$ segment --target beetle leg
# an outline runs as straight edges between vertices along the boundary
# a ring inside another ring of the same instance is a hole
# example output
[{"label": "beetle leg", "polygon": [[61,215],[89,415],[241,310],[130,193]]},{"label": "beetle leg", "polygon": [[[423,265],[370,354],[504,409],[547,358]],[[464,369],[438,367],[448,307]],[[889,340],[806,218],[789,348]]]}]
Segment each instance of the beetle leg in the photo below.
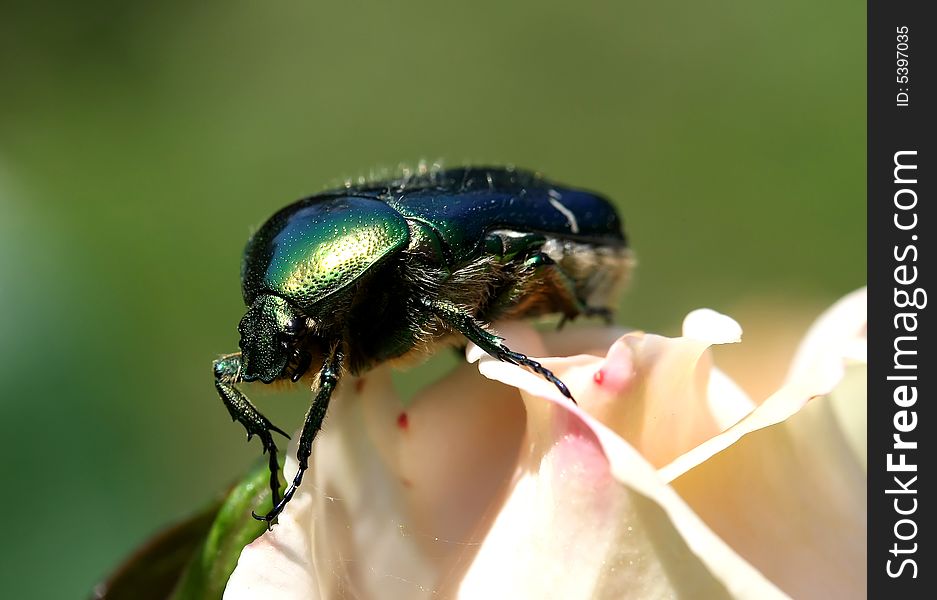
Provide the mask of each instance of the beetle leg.
[{"label": "beetle leg", "polygon": [[486,253],[497,257],[502,261],[509,261],[519,254],[526,254],[544,245],[546,239],[542,234],[525,232],[518,232],[507,230],[496,230],[488,233],[483,242]]},{"label": "beetle leg", "polygon": [[307,372],[311,364],[312,358],[311,353],[305,350],[297,350],[295,357],[297,363],[292,375],[290,377],[291,381],[295,383]]},{"label": "beetle leg", "polygon": [[502,261],[512,260],[519,255],[527,255],[524,264],[536,273],[540,272],[552,280],[558,293],[566,304],[566,310],[558,326],[559,329],[568,321],[580,315],[601,317],[609,326],[612,322],[612,312],[609,308],[591,306],[580,296],[572,279],[549,255],[542,251],[546,239],[542,234],[507,230],[495,230],[488,233],[484,241],[485,252]]},{"label": "beetle leg", "polygon": [[308,467],[308,460],[312,452],[312,443],[321,426],[326,415],[330,399],[339,379],[344,356],[339,343],[334,343],[318,375],[318,391],[306,414],[304,424],[300,435],[297,453],[298,471],[281,499],[275,501],[273,509],[265,515],[252,514],[255,519],[266,521],[269,524],[279,515],[291,499],[302,482],[303,476]]},{"label": "beetle leg", "polygon": [[216,389],[232,418],[244,425],[249,441],[255,434],[261,440],[264,452],[268,454],[268,466],[270,473],[270,487],[274,505],[280,500],[278,451],[271,432],[277,432],[289,438],[287,434],[273,424],[257,410],[244,394],[234,386],[241,381],[240,376],[241,358],[238,353],[214,361],[213,368]]},{"label": "beetle leg", "polygon": [[571,277],[548,255],[542,252],[536,252],[527,258],[524,265],[547,272],[554,282],[557,290],[569,307],[569,312],[564,314],[557,328],[562,328],[565,323],[579,315],[583,315],[587,317],[601,317],[607,325],[611,325],[613,320],[612,311],[606,307],[597,307],[589,305],[578,293]]},{"label": "beetle leg", "polygon": [[430,311],[448,325],[459,332],[487,353],[499,360],[527,368],[542,376],[554,385],[561,393],[575,404],[576,402],[566,385],[550,371],[537,362],[523,354],[513,351],[503,343],[503,339],[485,330],[482,325],[469,315],[446,303],[423,298],[422,302]]}]

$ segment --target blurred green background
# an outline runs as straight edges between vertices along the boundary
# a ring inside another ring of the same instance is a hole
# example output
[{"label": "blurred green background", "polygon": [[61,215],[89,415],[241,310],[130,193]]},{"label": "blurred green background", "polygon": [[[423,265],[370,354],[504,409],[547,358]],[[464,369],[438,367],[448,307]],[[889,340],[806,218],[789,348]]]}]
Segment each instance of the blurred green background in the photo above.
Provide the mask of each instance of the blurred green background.
[{"label": "blurred green background", "polygon": [[[551,178],[604,191],[619,203],[641,266],[619,321],[673,334],[687,310],[703,305],[727,311],[751,297],[822,306],[865,281],[865,4],[853,1],[579,2],[344,2],[135,2],[0,2],[0,441],[2,446],[4,535],[0,571],[5,598],[82,597],[125,553],[161,525],[188,514],[253,463],[260,451],[228,417],[213,390],[209,364],[217,354],[235,350],[242,307],[238,279],[240,253],[250,231],[282,204],[373,168],[443,158],[447,164],[508,162],[543,171]],[[287,431],[298,426],[305,406],[259,390],[253,393]]]}]

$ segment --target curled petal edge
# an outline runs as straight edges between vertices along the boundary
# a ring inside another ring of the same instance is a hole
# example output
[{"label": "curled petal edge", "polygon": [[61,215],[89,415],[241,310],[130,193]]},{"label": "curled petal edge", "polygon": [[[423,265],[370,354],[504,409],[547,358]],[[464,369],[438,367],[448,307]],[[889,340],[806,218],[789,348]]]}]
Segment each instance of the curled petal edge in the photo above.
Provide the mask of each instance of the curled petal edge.
[{"label": "curled petal edge", "polygon": [[704,567],[734,598],[787,598],[785,594],[740,556],[710,529],[703,522],[667,483],[653,466],[622,438],[563,397],[553,386],[538,376],[516,366],[500,362],[476,351],[470,346],[466,352],[467,358],[478,360],[479,371],[485,376],[524,391],[525,401],[549,401],[555,410],[566,411],[568,417],[578,421],[595,436],[606,459],[612,476],[618,483],[652,501],[667,515],[673,528]]}]

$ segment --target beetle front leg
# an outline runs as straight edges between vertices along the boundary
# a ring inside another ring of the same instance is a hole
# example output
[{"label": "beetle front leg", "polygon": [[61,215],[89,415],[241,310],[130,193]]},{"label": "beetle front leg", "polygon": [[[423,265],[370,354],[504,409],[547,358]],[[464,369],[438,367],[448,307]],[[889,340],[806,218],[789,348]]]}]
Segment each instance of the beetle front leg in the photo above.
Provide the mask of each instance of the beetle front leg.
[{"label": "beetle front leg", "polygon": [[258,515],[253,512],[253,518],[271,523],[282,511],[291,499],[302,482],[304,473],[308,468],[308,461],[312,452],[312,445],[316,435],[320,430],[326,414],[331,396],[339,380],[344,356],[340,343],[334,343],[318,375],[318,387],[316,395],[306,414],[304,424],[300,435],[297,453],[298,470],[282,499],[275,501],[273,509],[267,515]]},{"label": "beetle front leg", "polygon": [[213,368],[216,389],[233,419],[244,425],[249,440],[255,435],[261,440],[264,452],[268,454],[268,466],[270,473],[270,487],[274,505],[280,498],[278,451],[271,432],[276,432],[289,438],[287,434],[273,424],[257,410],[249,400],[234,385],[242,381],[240,377],[241,358],[239,354],[233,354],[214,361]]},{"label": "beetle front leg", "polygon": [[448,325],[460,333],[484,351],[499,360],[527,368],[542,376],[555,386],[561,393],[575,404],[577,404],[566,385],[550,371],[537,362],[523,354],[513,351],[503,343],[503,339],[487,331],[475,319],[450,304],[423,298],[422,303],[426,308]]}]

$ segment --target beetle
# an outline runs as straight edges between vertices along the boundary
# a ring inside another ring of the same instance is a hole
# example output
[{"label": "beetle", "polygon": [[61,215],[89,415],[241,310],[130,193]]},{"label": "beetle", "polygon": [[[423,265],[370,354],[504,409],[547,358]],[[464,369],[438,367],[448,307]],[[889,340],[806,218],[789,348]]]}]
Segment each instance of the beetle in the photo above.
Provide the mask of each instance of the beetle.
[{"label": "beetle", "polygon": [[[530,369],[551,382],[564,396],[574,401],[566,385],[534,359],[513,351],[485,326],[497,320],[553,314],[563,315],[561,323],[581,315],[611,319],[610,299],[631,268],[631,255],[619,216],[610,202],[599,194],[553,184],[538,174],[512,168],[467,168],[425,170],[394,179],[341,188],[304,198],[276,212],[248,241],[240,270],[246,312],[239,324],[240,352],[224,356],[212,363],[216,389],[232,418],[244,425],[249,439],[257,435],[268,458],[273,510],[253,517],[271,523],[293,497],[307,469],[314,439],[323,424],[331,395],[343,374],[358,375],[384,362],[413,354],[427,354],[440,343],[471,341],[493,357]],[[264,417],[237,387],[242,382],[296,381],[314,371],[314,396],[305,418],[298,444],[298,472],[280,497],[278,451],[272,433],[286,434]]]}]

